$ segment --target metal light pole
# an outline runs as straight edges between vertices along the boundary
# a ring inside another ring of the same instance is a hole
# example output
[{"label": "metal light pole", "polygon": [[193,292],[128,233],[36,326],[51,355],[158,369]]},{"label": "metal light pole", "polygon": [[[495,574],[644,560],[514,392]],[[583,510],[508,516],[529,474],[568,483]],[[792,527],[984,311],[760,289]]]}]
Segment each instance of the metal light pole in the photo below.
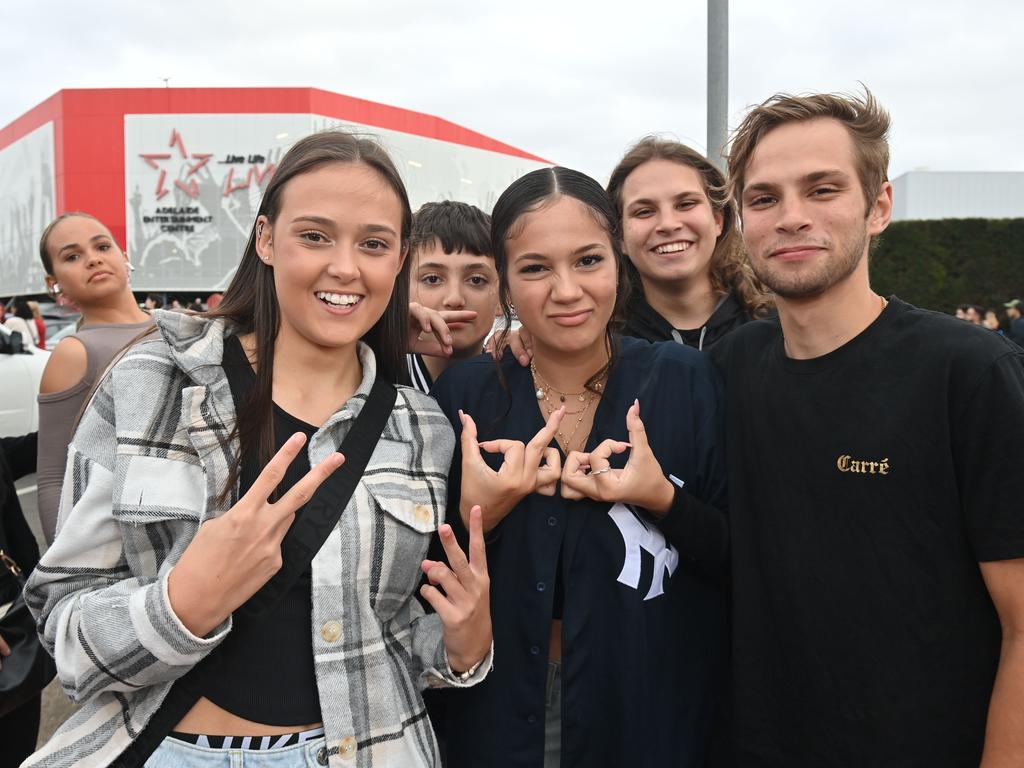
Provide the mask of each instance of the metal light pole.
[{"label": "metal light pole", "polygon": [[728,84],[728,0],[707,0],[707,152],[709,160],[725,172],[725,162],[723,156],[728,136],[727,120]]}]

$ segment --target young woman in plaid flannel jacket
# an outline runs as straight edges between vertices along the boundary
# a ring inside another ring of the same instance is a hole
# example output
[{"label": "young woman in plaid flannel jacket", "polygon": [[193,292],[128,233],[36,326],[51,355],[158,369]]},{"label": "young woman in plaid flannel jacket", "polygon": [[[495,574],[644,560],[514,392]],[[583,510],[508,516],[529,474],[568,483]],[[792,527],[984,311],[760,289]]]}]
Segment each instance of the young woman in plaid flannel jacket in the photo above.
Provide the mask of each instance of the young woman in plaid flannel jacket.
[{"label": "young woman in plaid flannel jacket", "polygon": [[[386,426],[339,523],[268,622],[234,613],[281,568],[280,541],[317,488],[344,460],[336,450],[362,408],[376,376],[395,382],[403,369],[409,309],[405,253],[411,217],[407,194],[387,154],[371,142],[333,131],[302,139],[285,155],[266,189],[249,243],[224,301],[210,317],[155,312],[161,338],[141,342],[124,355],[98,387],[70,446],[57,537],[25,591],[66,693],[83,706],[25,766],[435,765],[438,751],[420,693],[424,686],[470,686],[488,674],[492,655],[487,572],[478,512],[468,558],[443,520],[447,474],[455,440],[447,420],[431,399],[402,386]],[[452,566],[423,558],[436,530]],[[223,644],[197,681],[186,674]],[[425,614],[416,591],[437,611]]]}]

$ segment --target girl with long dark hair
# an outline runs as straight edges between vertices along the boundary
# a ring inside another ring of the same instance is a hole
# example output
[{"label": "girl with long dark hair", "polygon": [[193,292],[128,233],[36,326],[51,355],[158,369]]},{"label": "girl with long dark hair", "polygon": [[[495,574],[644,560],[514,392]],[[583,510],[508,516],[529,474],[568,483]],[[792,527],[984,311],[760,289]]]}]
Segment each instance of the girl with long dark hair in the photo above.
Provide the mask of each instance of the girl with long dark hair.
[{"label": "girl with long dark hair", "polygon": [[514,310],[533,340],[533,365],[523,369],[509,352],[498,364],[482,357],[443,373],[433,391],[461,437],[449,504],[467,520],[471,502],[482,505],[495,606],[494,636],[500,663],[482,686],[442,696],[450,766],[701,766],[725,644],[725,603],[721,579],[727,556],[724,477],[719,383],[709,361],[690,348],[615,336],[612,321],[628,300],[618,219],[602,187],[589,177],[566,168],[547,168],[520,177],[499,197],[492,215],[492,244],[506,316]]},{"label": "girl with long dark hair", "polygon": [[[305,765],[434,766],[438,751],[419,691],[425,686],[472,686],[489,672],[491,639],[487,575],[478,510],[469,515],[470,551],[468,559],[443,521],[446,478],[454,442],[450,425],[432,400],[409,388],[388,385],[402,378],[409,312],[407,248],[411,214],[405,189],[392,162],[377,144],[341,133],[325,132],[302,139],[286,153],[268,186],[239,268],[219,308],[208,316],[155,311],[160,337],[134,345],[101,382],[71,443],[59,533],[25,590],[65,689],[83,706],[26,765],[277,766]],[[351,475],[361,443],[337,453],[349,432],[358,434],[388,389],[393,400],[362,458],[366,466]],[[452,568],[423,557],[436,531]],[[419,591],[437,612],[426,616],[416,597],[423,576],[429,581]],[[350,500],[332,489],[347,481]]]}]

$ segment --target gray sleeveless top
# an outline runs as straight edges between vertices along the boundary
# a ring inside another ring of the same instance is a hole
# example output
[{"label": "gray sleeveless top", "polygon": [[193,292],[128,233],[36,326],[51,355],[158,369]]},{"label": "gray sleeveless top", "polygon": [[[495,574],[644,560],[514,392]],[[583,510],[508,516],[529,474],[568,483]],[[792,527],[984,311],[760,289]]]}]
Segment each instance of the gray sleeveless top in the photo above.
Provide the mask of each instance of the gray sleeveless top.
[{"label": "gray sleeveless top", "polygon": [[118,353],[135,340],[148,328],[155,329],[151,319],[141,323],[83,325],[74,336],[86,348],[87,364],[85,375],[77,384],[60,392],[38,395],[39,426],[37,470],[38,510],[44,535],[48,543],[52,543],[57,525],[60,499],[68,447],[80,414],[95,383]]}]

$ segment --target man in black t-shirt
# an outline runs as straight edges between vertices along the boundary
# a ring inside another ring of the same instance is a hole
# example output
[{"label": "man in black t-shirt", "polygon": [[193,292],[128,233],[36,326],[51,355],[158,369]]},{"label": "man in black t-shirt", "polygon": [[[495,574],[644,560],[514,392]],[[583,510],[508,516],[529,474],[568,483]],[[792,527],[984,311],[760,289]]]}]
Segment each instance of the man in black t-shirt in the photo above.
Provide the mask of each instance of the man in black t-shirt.
[{"label": "man in black t-shirt", "polygon": [[998,335],[872,292],[867,254],[892,214],[892,186],[887,180],[887,115],[868,92],[863,98],[828,95],[775,96],[753,110],[736,132],[728,159],[751,265],[776,296],[779,318],[747,324],[727,337],[710,352],[726,376],[734,612],[733,764],[743,766],[878,768],[1024,766],[1024,478],[1015,455],[1004,448],[1024,435],[1024,351]]}]

